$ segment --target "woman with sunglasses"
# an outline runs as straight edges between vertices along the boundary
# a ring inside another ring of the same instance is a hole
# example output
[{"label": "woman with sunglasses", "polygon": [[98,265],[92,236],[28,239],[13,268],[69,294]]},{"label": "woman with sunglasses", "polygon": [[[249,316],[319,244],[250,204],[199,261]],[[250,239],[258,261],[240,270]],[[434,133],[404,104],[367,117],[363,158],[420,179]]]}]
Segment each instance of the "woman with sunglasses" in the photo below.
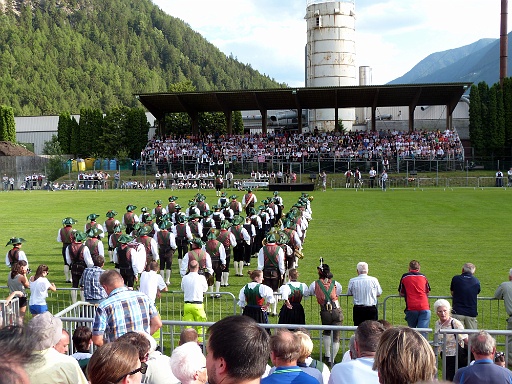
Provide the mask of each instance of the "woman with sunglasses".
[{"label": "woman with sunglasses", "polygon": [[146,373],[147,365],[139,360],[139,350],[134,346],[125,342],[112,342],[104,345],[96,350],[89,362],[87,369],[87,374],[90,384],[114,384],[118,383],[127,384],[140,384],[142,379],[142,375]]},{"label": "woman with sunglasses", "polygon": [[39,265],[36,271],[35,275],[30,278],[30,287],[29,310],[32,315],[37,315],[48,311],[48,307],[46,301],[47,296],[48,298],[48,289],[49,289],[55,292],[56,291],[56,287],[54,283],[50,283],[47,277],[49,273],[49,269],[47,265]]}]

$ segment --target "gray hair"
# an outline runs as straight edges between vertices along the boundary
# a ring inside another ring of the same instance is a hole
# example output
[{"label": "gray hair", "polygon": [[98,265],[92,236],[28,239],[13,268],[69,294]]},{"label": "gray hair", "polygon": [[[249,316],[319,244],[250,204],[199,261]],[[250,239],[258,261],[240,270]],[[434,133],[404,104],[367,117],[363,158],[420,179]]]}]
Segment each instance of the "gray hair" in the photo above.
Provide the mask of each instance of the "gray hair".
[{"label": "gray hair", "polygon": [[477,333],[470,336],[470,341],[471,349],[475,354],[482,355],[493,355],[494,350],[496,343],[495,339],[487,332],[482,330]]},{"label": "gray hair", "polygon": [[442,306],[447,308],[447,309],[451,314],[451,306],[449,302],[447,300],[443,299],[438,299],[434,304],[434,311],[437,312],[438,308]]},{"label": "gray hair", "polygon": [[357,270],[359,273],[366,274],[368,273],[368,264],[365,262],[359,262],[357,265]]},{"label": "gray hair", "polygon": [[463,266],[463,272],[468,273],[474,274],[476,269],[475,265],[471,263],[465,263]]},{"label": "gray hair", "polygon": [[193,381],[194,374],[204,366],[204,356],[198,344],[194,342],[187,342],[173,350],[170,361],[171,370],[175,377],[183,383],[188,383]]}]

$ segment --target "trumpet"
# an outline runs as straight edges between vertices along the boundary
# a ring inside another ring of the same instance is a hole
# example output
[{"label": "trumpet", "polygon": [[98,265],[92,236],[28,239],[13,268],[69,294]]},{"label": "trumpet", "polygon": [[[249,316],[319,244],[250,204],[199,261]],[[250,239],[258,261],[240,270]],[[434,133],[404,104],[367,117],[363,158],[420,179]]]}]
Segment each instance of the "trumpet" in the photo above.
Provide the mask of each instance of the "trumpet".
[{"label": "trumpet", "polygon": [[311,203],[314,199],[314,197],[312,196],[308,196],[308,199]]},{"label": "trumpet", "polygon": [[302,260],[304,258],[304,254],[301,251],[297,249],[298,250],[294,250],[294,256],[297,257],[297,258]]}]

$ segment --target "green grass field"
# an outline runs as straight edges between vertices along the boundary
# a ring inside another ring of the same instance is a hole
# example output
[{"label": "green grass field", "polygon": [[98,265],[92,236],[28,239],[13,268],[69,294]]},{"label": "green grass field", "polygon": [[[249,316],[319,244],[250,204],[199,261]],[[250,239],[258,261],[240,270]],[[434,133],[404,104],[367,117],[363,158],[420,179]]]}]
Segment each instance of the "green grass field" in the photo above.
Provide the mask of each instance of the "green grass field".
[{"label": "green grass field", "polygon": [[[430,282],[433,296],[449,295],[449,287],[452,276],[459,273],[464,262],[473,262],[477,267],[476,275],[482,283],[482,296],[492,296],[497,286],[507,279],[508,271],[512,266],[508,248],[508,239],[512,221],[509,202],[512,191],[504,189],[463,189],[445,190],[441,188],[420,190],[343,190],[314,191],[313,214],[304,248],[305,259],[299,263],[300,279],[309,285],[316,277],[316,267],[321,256],[330,265],[336,279],[346,288],[349,279],[354,276],[356,263],[363,260],[369,263],[371,275],[378,277],[384,290],[383,297],[396,294],[399,280],[411,259],[419,260]],[[22,246],[34,271],[40,263],[48,264],[51,270],[50,279],[60,287],[70,287],[64,281],[60,243],[55,242],[63,217],[71,216],[78,220],[77,228],[82,229],[89,213],[99,213],[103,219],[108,209],[118,210],[120,218],[128,204],[136,204],[138,213],[143,205],[153,209],[156,198],[166,201],[172,191],[166,190],[144,191],[109,190],[105,191],[36,191],[0,193],[0,201],[3,207],[2,222],[4,244],[13,236],[26,238],[27,242]],[[248,279],[231,277],[229,290],[236,295]],[[185,204],[196,191],[173,191],[179,198],[178,203]],[[282,194],[286,207],[290,207],[301,194],[290,192]],[[207,201],[211,205],[217,201],[214,191],[206,191]],[[179,289],[177,267],[173,273],[173,289]],[[269,195],[269,191],[256,191],[259,201]],[[4,266],[5,276],[9,268]]]}]

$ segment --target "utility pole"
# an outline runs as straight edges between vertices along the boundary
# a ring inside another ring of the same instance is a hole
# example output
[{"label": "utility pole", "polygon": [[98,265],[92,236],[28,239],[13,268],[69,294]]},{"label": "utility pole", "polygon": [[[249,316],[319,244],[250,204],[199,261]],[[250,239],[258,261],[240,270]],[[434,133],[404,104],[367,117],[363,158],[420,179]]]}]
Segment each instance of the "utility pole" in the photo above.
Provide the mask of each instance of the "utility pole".
[{"label": "utility pole", "polygon": [[500,38],[500,86],[503,87],[503,82],[507,75],[508,44],[507,24],[508,14],[508,0],[501,0],[501,15]]}]

